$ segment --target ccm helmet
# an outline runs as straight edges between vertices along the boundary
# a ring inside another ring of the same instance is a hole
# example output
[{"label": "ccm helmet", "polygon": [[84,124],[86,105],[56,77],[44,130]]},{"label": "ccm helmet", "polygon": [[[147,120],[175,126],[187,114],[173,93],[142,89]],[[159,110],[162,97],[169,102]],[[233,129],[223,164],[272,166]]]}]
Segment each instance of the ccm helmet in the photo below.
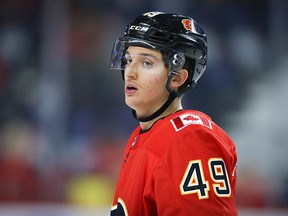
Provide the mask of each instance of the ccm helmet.
[{"label": "ccm helmet", "polygon": [[[111,68],[124,71],[125,67],[125,52],[129,46],[138,46],[160,50],[164,54],[165,62],[169,70],[169,75],[166,83],[166,87],[171,94],[165,104],[157,111],[152,115],[145,118],[136,118],[140,121],[148,121],[158,116],[165,111],[175,98],[176,97],[182,95],[196,86],[197,82],[203,74],[206,68],[207,58],[207,39],[204,32],[198,23],[197,23],[190,17],[177,14],[170,14],[159,12],[149,12],[139,16],[131,23],[127,25],[124,35],[115,41],[111,56]],[[183,68],[187,69],[189,75],[187,80],[176,92],[171,89],[169,85],[172,77],[179,72]],[[132,115],[136,116],[135,110]]]}]

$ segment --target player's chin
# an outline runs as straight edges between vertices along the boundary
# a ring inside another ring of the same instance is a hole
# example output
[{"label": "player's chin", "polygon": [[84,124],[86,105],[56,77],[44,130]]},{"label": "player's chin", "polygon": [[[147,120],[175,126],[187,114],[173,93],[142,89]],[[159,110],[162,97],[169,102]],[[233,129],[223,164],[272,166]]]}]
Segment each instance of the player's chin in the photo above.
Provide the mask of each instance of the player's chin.
[{"label": "player's chin", "polygon": [[137,108],[139,105],[139,99],[138,101],[135,97],[127,96],[126,94],[125,99],[125,101],[126,105],[132,109],[137,109]]}]

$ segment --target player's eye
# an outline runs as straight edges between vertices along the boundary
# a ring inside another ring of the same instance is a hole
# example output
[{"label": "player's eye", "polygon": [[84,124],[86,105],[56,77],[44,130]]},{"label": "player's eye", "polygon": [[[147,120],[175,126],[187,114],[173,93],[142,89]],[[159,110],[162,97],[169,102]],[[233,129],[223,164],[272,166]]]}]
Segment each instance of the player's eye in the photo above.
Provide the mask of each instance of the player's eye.
[{"label": "player's eye", "polygon": [[125,68],[131,64],[132,62],[132,61],[131,57],[127,56],[125,56],[124,61],[124,66]]},{"label": "player's eye", "polygon": [[147,60],[144,60],[143,62],[143,66],[146,68],[151,68],[153,65],[153,63]]},{"label": "player's eye", "polygon": [[129,59],[126,59],[126,64],[131,64],[132,63],[132,59],[131,58],[127,58]]}]

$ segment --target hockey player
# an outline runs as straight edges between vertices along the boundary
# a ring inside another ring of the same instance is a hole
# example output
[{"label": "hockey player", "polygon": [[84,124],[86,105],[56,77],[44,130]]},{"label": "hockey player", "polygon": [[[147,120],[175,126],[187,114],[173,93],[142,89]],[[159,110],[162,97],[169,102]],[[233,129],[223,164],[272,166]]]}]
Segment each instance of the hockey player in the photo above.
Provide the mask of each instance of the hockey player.
[{"label": "hockey player", "polygon": [[139,125],[131,135],[125,148],[121,168],[111,212],[111,216],[172,215],[198,215],[216,216],[220,215],[231,216],[238,215],[235,203],[236,169],[237,156],[235,146],[233,142],[226,133],[205,114],[199,111],[183,109],[181,102],[183,94],[194,88],[206,69],[207,55],[207,37],[201,28],[192,18],[176,14],[168,14],[160,12],[150,12],[139,16],[127,26],[124,35],[116,40],[113,49],[111,59],[111,68],[122,70],[125,86],[125,102],[132,110],[133,116],[139,121]]}]

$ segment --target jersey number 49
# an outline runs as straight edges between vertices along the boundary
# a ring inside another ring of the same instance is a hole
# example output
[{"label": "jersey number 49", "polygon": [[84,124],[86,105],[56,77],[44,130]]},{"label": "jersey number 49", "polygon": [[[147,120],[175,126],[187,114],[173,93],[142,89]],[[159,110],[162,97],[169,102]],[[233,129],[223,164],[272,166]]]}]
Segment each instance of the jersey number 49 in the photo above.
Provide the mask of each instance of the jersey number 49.
[{"label": "jersey number 49", "polygon": [[[200,160],[194,160],[190,161],[188,165],[182,180],[180,184],[180,190],[182,195],[197,194],[199,199],[205,199],[209,198],[210,186],[204,175],[202,161]],[[216,196],[221,197],[231,197],[231,189],[229,179],[226,168],[225,163],[222,158],[211,158],[208,162],[207,167],[208,165],[209,172],[212,180],[211,185]]]}]

